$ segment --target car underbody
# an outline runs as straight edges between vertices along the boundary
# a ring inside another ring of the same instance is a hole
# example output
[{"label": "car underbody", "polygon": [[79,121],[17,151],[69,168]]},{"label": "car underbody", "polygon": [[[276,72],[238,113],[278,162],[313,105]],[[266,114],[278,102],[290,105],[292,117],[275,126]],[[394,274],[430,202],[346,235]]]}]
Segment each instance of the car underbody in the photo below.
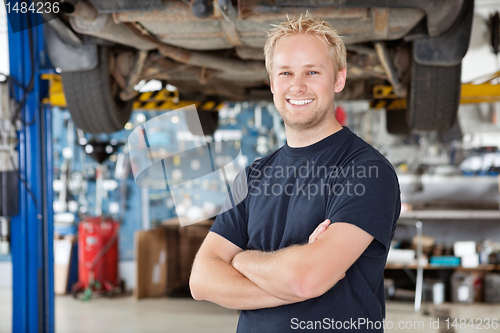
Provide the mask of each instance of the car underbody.
[{"label": "car underbody", "polygon": [[470,34],[473,0],[419,1],[388,0],[384,1],[365,0],[343,1],[306,0],[292,1],[284,0],[146,1],[112,0],[108,1],[78,1],[72,13],[51,20],[46,32],[51,60],[62,71],[64,85],[64,73],[86,72],[95,68],[99,61],[99,49],[107,48],[109,60],[108,68],[113,86],[110,92],[123,101],[131,100],[135,95],[133,88],[139,81],[156,79],[177,87],[181,95],[199,99],[212,98],[231,101],[256,100],[271,100],[268,75],[264,65],[263,48],[268,30],[275,24],[306,12],[324,19],[340,33],[347,47],[347,86],[337,98],[346,100],[371,99],[374,86],[391,84],[397,97],[409,98],[409,109],[406,113],[409,127],[426,130],[441,130],[451,127],[457,110],[452,116],[426,124],[412,123],[412,113],[423,112],[412,110],[412,93],[415,89],[415,77],[423,80],[434,67],[455,68],[450,75],[455,76],[460,73],[461,60],[466,52]]}]

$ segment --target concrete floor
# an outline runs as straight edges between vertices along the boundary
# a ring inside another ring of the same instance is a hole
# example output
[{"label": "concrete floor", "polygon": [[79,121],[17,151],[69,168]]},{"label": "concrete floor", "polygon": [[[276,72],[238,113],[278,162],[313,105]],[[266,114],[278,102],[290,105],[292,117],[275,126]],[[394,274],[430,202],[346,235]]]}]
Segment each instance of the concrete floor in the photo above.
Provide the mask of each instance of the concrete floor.
[{"label": "concrete floor", "polygon": [[[124,333],[131,332],[152,333],[161,332],[190,333],[216,333],[235,332],[238,318],[238,311],[229,310],[207,302],[199,302],[186,298],[160,298],[137,300],[130,295],[111,299],[103,297],[96,297],[87,302],[76,300],[69,296],[56,296],[56,333]],[[412,303],[404,302],[387,302],[386,332],[405,332],[424,333],[458,332],[462,333],[477,332],[489,333],[499,332],[500,328],[486,328],[484,318],[497,319],[497,324],[500,320],[500,304],[492,305],[481,303],[476,303],[472,305],[464,305],[447,303],[437,306],[428,306],[429,314],[425,314],[424,311],[414,312]],[[11,332],[12,310],[12,294],[10,289],[0,289],[0,332]],[[452,328],[453,318],[465,319],[467,323],[474,318],[476,327],[466,326]],[[438,316],[442,316],[439,320],[439,330],[436,323]],[[447,328],[446,318],[452,318]],[[482,326],[477,326],[482,318]],[[429,327],[434,323],[434,328]]]}]

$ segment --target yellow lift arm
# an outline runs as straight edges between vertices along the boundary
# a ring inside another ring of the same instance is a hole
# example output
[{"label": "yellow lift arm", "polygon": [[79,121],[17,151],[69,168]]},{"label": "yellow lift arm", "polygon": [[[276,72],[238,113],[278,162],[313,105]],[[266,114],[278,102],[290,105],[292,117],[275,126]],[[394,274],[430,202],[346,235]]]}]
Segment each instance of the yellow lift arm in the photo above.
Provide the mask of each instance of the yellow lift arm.
[{"label": "yellow lift arm", "polygon": [[[198,110],[211,111],[218,111],[224,104],[213,101],[198,101],[180,100],[178,91],[172,91],[165,89],[158,91],[139,93],[136,97],[133,106],[133,110],[151,110],[156,111],[177,109],[194,104]],[[42,100],[42,103],[63,108],[67,106],[60,74],[42,74],[41,78],[49,81],[49,92],[48,96]]]}]

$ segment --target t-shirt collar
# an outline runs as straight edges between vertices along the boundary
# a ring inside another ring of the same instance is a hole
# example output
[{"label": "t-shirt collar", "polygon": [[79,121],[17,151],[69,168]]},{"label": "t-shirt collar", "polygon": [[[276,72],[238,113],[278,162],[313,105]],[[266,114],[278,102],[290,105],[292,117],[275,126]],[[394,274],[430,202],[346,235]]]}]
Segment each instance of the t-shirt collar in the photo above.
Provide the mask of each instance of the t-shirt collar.
[{"label": "t-shirt collar", "polygon": [[303,147],[295,148],[288,146],[286,142],[282,149],[283,154],[290,157],[297,158],[306,157],[314,155],[324,149],[338,144],[346,138],[352,134],[352,133],[348,127],[344,126],[342,129],[315,143],[311,145]]}]

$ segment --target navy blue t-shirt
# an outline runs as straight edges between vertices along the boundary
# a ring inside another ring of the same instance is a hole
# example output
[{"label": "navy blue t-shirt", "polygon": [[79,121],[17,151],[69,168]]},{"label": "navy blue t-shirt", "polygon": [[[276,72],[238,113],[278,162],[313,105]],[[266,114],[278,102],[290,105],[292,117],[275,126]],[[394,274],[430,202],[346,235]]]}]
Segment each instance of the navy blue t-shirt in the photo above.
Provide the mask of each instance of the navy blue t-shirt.
[{"label": "navy blue t-shirt", "polygon": [[255,161],[236,179],[232,189],[233,200],[226,200],[226,211],[218,216],[210,231],[220,235],[244,250],[255,250],[272,251],[296,244],[305,244],[316,227],[327,218],[333,222],[346,222],[357,226],[373,236],[374,240],[360,257],[346,272],[346,276],[322,296],[297,303],[271,308],[241,311],[237,332],[244,333],[252,332],[265,333],[295,332],[303,330],[309,332],[322,332],[333,329],[344,331],[369,332],[382,332],[382,321],[385,317],[385,307],[383,273],[389,248],[400,211],[400,191],[396,174],[392,166],[382,154],[345,127],[339,131],[316,143],[306,147],[292,148],[286,145],[264,158]]}]

